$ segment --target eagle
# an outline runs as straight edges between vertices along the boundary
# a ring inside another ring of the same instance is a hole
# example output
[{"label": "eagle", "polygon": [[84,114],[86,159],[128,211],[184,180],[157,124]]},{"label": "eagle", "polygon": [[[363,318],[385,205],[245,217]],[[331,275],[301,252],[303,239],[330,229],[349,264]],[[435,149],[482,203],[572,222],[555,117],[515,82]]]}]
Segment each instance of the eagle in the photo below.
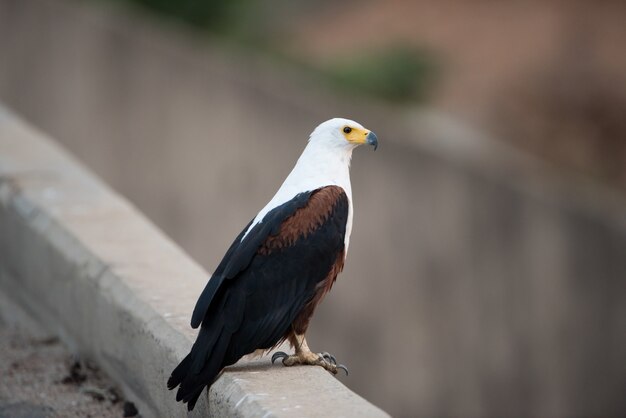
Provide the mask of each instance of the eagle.
[{"label": "eagle", "polygon": [[166,384],[170,390],[178,387],[176,400],[187,403],[188,410],[192,410],[204,388],[210,387],[224,367],[231,365],[247,354],[268,351],[288,340],[295,352],[292,356],[280,351],[273,355],[272,362],[281,357],[284,366],[303,365],[318,365],[335,374],[342,369],[347,373],[347,369],[328,353],[316,354],[309,349],[305,336],[311,318],[317,306],[328,292],[343,268],[349,245],[353,216],[352,194],[349,170],[353,150],[363,143],[378,147],[377,135],[350,119],[335,118],[322,123],[314,129],[305,148],[294,167],[275,195],[234,240],[201,293],[192,314],[191,327],[200,329],[190,352],[172,372]]}]

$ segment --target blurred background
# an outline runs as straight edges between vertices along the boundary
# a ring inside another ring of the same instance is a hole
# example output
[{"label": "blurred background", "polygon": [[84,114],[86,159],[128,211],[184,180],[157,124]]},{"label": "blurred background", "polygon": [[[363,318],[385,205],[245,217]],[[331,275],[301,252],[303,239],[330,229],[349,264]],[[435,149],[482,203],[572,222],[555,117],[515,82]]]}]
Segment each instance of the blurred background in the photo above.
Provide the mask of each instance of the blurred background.
[{"label": "blurred background", "polygon": [[0,100],[56,139],[142,211],[211,272],[235,236],[275,192],[296,161],[312,128],[333,116],[351,117],[379,134],[379,151],[356,150],[352,170],[355,216],[350,255],[344,272],[314,318],[308,339],[314,351],[329,350],[350,367],[351,375],[339,378],[358,393],[395,416],[504,417],[626,417],[626,53],[626,3],[620,1],[358,0],[343,1],[265,0],[0,0]]}]

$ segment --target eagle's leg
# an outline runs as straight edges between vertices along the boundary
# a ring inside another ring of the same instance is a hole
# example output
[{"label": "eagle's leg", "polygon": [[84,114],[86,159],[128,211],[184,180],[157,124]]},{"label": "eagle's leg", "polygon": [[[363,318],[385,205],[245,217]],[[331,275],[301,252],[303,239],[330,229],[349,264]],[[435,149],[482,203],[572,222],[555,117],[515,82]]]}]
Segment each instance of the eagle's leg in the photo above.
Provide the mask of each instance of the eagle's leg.
[{"label": "eagle's leg", "polygon": [[294,333],[289,338],[290,343],[295,349],[295,354],[289,355],[283,352],[277,352],[272,357],[272,364],[277,358],[282,358],[282,363],[287,367],[299,364],[304,365],[317,365],[336,375],[339,370],[344,370],[347,375],[348,373],[347,367],[341,364],[337,365],[335,357],[326,352],[317,354],[312,352],[309,348],[304,335],[298,335]]}]

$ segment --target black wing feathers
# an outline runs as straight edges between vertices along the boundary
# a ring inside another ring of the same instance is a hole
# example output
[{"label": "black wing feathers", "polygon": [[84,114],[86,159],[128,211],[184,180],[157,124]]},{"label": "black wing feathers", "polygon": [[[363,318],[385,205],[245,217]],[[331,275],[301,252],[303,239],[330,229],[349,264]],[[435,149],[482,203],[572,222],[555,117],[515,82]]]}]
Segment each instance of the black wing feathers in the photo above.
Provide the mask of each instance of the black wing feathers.
[{"label": "black wing feathers", "polygon": [[252,220],[237,237],[231,245],[220,263],[214,272],[211,278],[208,282],[200,296],[196,304],[192,315],[191,324],[192,328],[197,328],[200,324],[213,297],[219,286],[223,280],[223,273],[228,262],[231,258],[233,254],[239,246],[242,238],[245,232],[249,227],[252,222]]},{"label": "black wing feathers", "polygon": [[298,209],[306,204],[312,192],[308,191],[297,195],[291,200],[279,206],[268,212],[261,222],[254,226],[242,242],[242,238],[252,222],[252,220],[233,242],[205,287],[195,306],[192,316],[191,324],[192,328],[196,328],[200,325],[217,290],[225,279],[231,279],[248,266],[259,247],[268,236],[277,233],[283,220],[289,217]]}]

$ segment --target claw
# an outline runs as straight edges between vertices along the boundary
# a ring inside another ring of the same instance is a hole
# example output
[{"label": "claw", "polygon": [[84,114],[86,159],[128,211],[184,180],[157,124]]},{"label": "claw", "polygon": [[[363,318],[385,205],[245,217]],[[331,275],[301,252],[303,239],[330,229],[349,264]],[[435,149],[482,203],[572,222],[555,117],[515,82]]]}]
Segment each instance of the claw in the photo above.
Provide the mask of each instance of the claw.
[{"label": "claw", "polygon": [[327,352],[322,352],[321,355],[325,360],[334,365],[336,365],[337,364],[335,356]]},{"label": "claw", "polygon": [[284,352],[277,352],[272,356],[271,360],[272,364],[274,364],[276,360],[280,358],[284,360],[286,358],[290,356]]},{"label": "claw", "polygon": [[340,364],[336,366],[338,371],[339,369],[343,370],[345,373],[347,377],[349,375],[348,370],[346,366],[342,364]]}]

